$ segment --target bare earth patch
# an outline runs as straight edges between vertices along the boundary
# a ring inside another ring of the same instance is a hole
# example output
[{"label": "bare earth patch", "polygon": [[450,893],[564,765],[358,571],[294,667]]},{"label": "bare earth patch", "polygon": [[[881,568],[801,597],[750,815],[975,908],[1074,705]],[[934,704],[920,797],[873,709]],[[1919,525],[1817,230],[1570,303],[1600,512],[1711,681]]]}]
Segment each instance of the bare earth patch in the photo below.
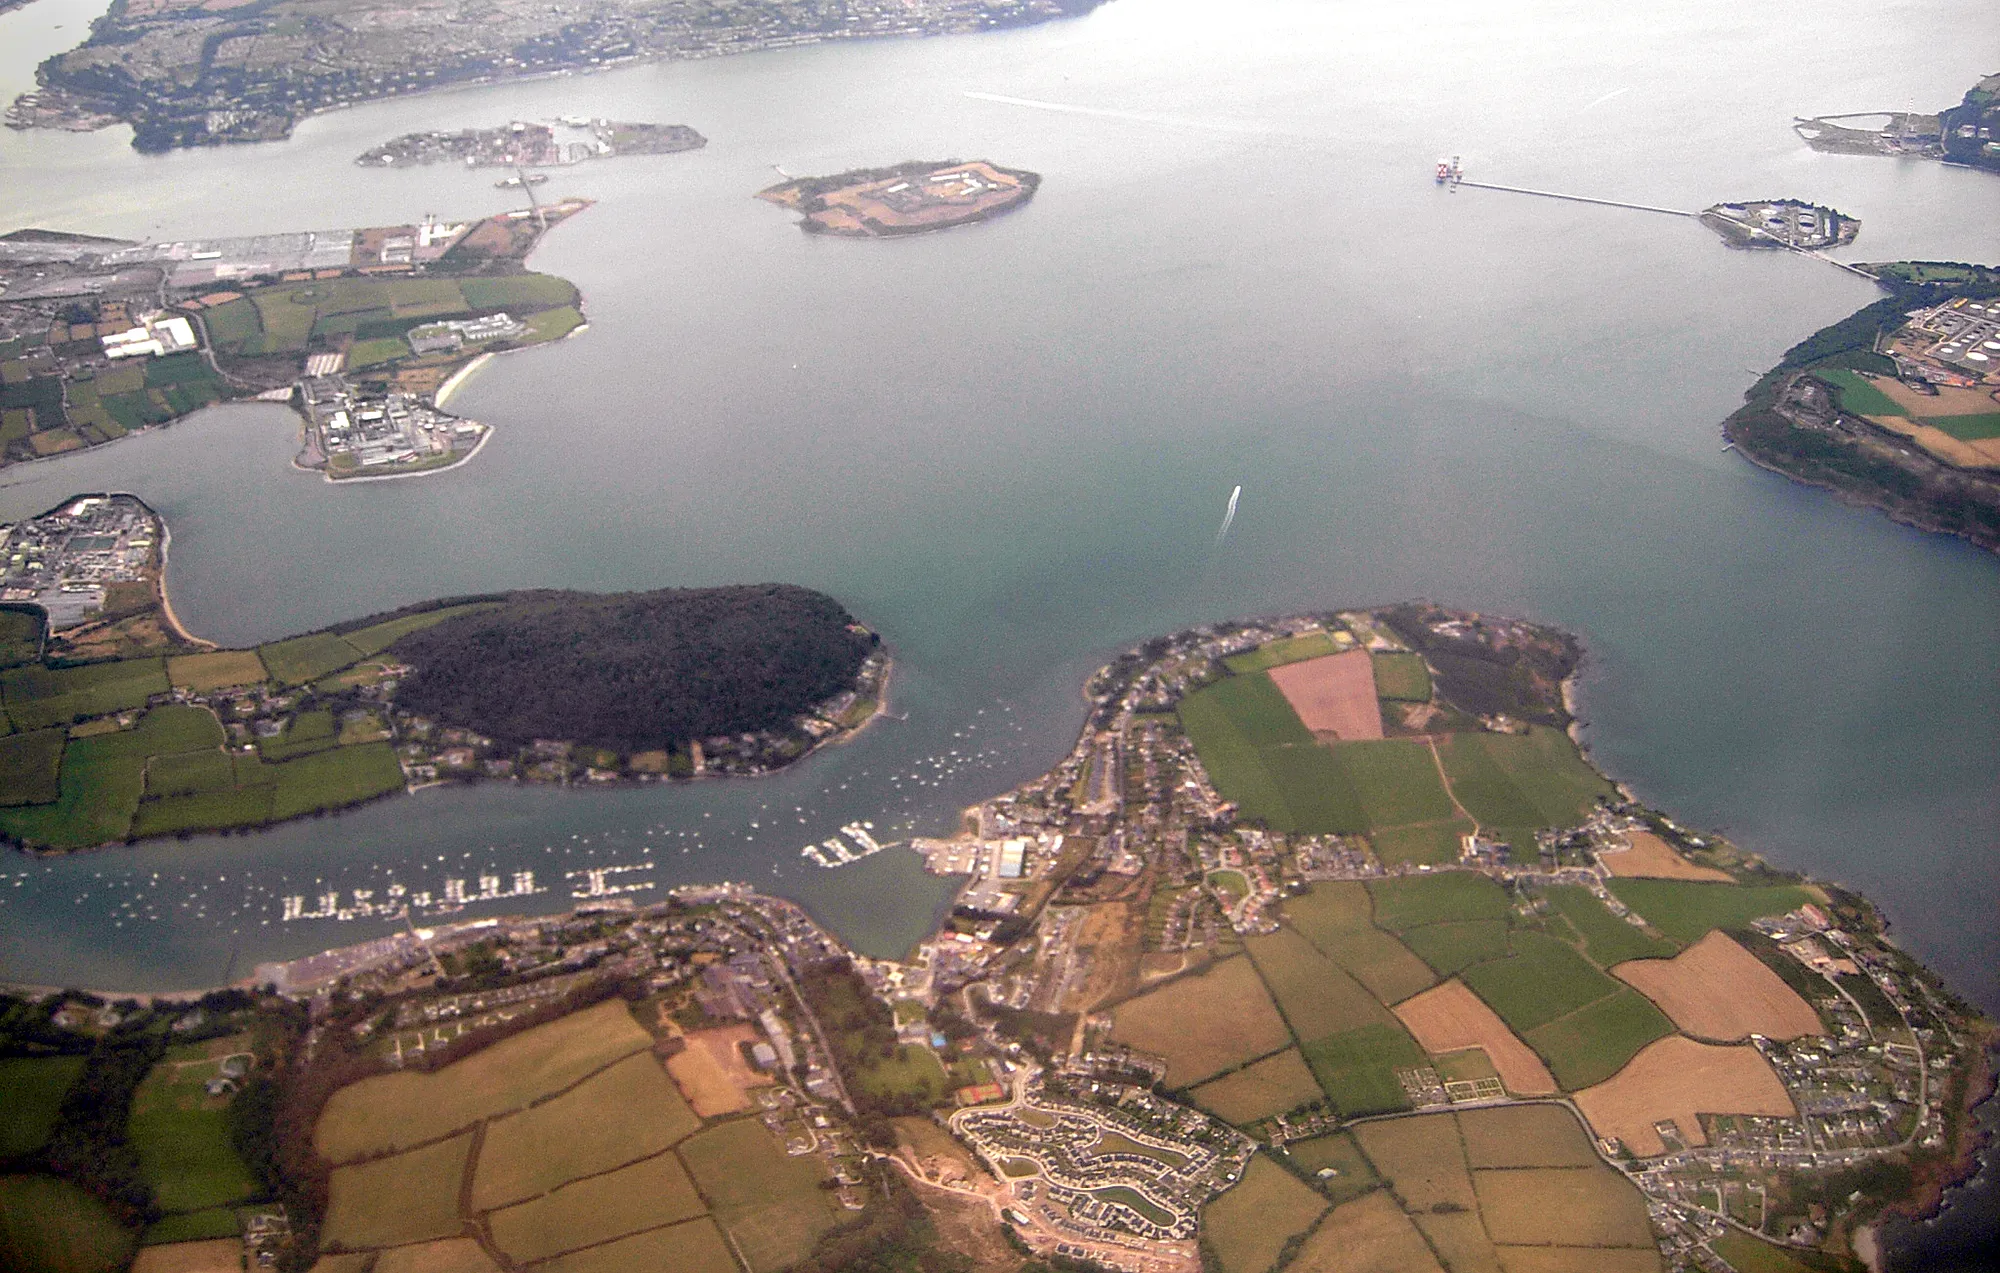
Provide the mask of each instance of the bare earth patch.
[{"label": "bare earth patch", "polygon": [[1650,1044],[1613,1078],[1576,1094],[1575,1100],[1597,1135],[1617,1139],[1640,1158],[1666,1153],[1666,1146],[1653,1125],[1670,1119],[1690,1147],[1707,1144],[1697,1114],[1740,1114],[1783,1117],[1797,1116],[1795,1108],[1775,1072],[1753,1046],[1710,1046],[1675,1035]]},{"label": "bare earth patch", "polygon": [[685,1036],[687,1048],[666,1060],[666,1069],[694,1111],[704,1119],[749,1109],[753,1105],[747,1089],[770,1084],[772,1080],[744,1062],[738,1043],[755,1043],[761,1037],[754,1026],[744,1023],[696,1031]]},{"label": "bare earth patch", "polygon": [[1753,1033],[1784,1041],[1824,1032],[1815,1010],[1774,972],[1722,932],[1714,931],[1674,958],[1636,960],[1616,965],[1611,972],[1652,999],[1684,1033],[1703,1039],[1730,1042],[1745,1040]]},{"label": "bare earth patch", "polygon": [[239,1240],[231,1238],[160,1245],[142,1248],[132,1266],[132,1273],[240,1273],[243,1247]]},{"label": "bare earth patch", "polygon": [[1612,875],[1622,877],[1654,878],[1732,883],[1734,879],[1724,871],[1690,862],[1652,831],[1638,830],[1628,834],[1629,848],[1622,850],[1599,850],[1599,860]]},{"label": "bare earth patch", "polygon": [[1384,737],[1370,654],[1359,649],[1272,668],[1268,673],[1308,730],[1317,735],[1331,735],[1339,741],[1378,740]]},{"label": "bare earth patch", "polygon": [[1508,1090],[1518,1095],[1553,1095],[1559,1088],[1543,1062],[1486,1004],[1455,978],[1397,1005],[1392,1011],[1427,1052],[1437,1054],[1478,1047],[1486,1054]]}]

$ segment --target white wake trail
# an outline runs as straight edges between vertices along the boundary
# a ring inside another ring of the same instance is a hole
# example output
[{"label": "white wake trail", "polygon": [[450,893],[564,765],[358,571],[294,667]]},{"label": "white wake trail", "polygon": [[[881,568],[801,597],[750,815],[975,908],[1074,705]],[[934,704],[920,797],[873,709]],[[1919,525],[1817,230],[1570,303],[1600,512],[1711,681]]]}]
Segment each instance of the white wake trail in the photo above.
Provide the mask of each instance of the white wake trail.
[{"label": "white wake trail", "polygon": [[962,93],[965,98],[1058,113],[1082,115],[1159,126],[1255,136],[1282,136],[1273,130],[1260,125],[1198,120],[1148,113],[1053,102],[969,90]]},{"label": "white wake trail", "polygon": [[1221,524],[1216,540],[1217,547],[1223,542],[1230,529],[1237,511],[1243,487],[1239,484],[1233,490],[1228,502],[1224,518]]},{"label": "white wake trail", "polygon": [[1585,113],[1630,91],[1629,86],[1620,88],[1604,95],[1588,104],[1578,113]]}]

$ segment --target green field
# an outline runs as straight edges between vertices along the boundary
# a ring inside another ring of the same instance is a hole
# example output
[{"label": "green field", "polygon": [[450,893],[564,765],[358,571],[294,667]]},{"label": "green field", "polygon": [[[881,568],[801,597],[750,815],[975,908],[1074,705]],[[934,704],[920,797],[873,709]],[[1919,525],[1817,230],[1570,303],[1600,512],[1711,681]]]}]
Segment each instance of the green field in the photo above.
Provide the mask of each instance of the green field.
[{"label": "green field", "polygon": [[348,349],[345,366],[349,371],[358,371],[412,356],[411,346],[407,340],[393,336],[355,341]]},{"label": "green field", "polygon": [[1971,442],[2000,437],[2000,412],[1948,416],[1926,417],[1923,422],[1961,441]]},{"label": "green field", "polygon": [[1415,740],[1390,739],[1341,743],[1332,748],[1335,758],[1348,774],[1362,806],[1368,829],[1449,822],[1458,816],[1427,744]]},{"label": "green field", "polygon": [[1508,957],[1468,967],[1461,975],[1463,981],[1517,1032],[1523,1034],[1625,988],[1584,959],[1575,949],[1558,939],[1539,932],[1525,931],[1512,934],[1513,953]]},{"label": "green field", "polygon": [[150,757],[221,746],[222,729],[210,711],[195,706],[169,705],[149,711],[135,728],[72,740],[64,751],[59,798],[54,803],[0,810],[0,832],[33,847],[88,848],[128,837],[143,788],[145,771]]},{"label": "green field", "polygon": [[393,747],[387,741],[335,748],[274,767],[276,784],[272,800],[271,819],[280,821],[310,813],[341,808],[404,788],[404,777]]},{"label": "green field", "polygon": [[1244,943],[1255,966],[1294,1036],[1303,1043],[1359,1026],[1394,1022],[1394,1018],[1379,1000],[1293,928],[1280,928],[1276,933],[1248,937]]},{"label": "green field", "polygon": [[399,638],[412,632],[420,631],[457,617],[498,609],[501,603],[487,602],[452,606],[399,617],[340,634],[340,639],[368,658],[380,653]]},{"label": "green field", "polygon": [[1408,1102],[1394,1071],[1399,1067],[1425,1065],[1427,1056],[1403,1027],[1392,1018],[1387,1024],[1366,1025],[1312,1041],[1301,1049],[1319,1084],[1344,1117],[1408,1109]]},{"label": "green field", "polygon": [[1371,900],[1365,886],[1358,881],[1324,881],[1314,884],[1308,893],[1285,901],[1285,918],[1311,943],[1386,1004],[1397,1003],[1431,986],[1437,980],[1431,969],[1402,943],[1373,925]]},{"label": "green field", "polygon": [[1501,920],[1473,920],[1429,925],[1409,930],[1402,934],[1402,941],[1432,968],[1439,977],[1447,977],[1475,964],[1506,957],[1510,951],[1507,923]]},{"label": "green field", "polygon": [[1430,701],[1433,695],[1433,688],[1428,670],[1420,654],[1401,652],[1377,652],[1370,656],[1377,693],[1381,699],[1423,703]]},{"label": "green field", "polygon": [[220,650],[190,655],[170,656],[166,664],[171,685],[201,693],[229,687],[254,685],[265,680],[269,674],[253,650]]},{"label": "green field", "polygon": [[1339,1132],[1302,1141],[1295,1141],[1284,1147],[1293,1166],[1314,1178],[1318,1189],[1337,1205],[1378,1188],[1381,1181],[1348,1132]]},{"label": "green field", "polygon": [[337,745],[338,729],[330,710],[320,709],[301,713],[286,722],[281,733],[274,737],[258,739],[257,745],[260,756],[266,763],[278,763],[322,751]]},{"label": "green field", "polygon": [[1910,412],[1878,389],[1868,380],[1852,370],[1822,366],[1812,369],[1812,376],[1827,382],[1837,389],[1840,406],[1845,410],[1859,415],[1909,417]]},{"label": "green field", "polygon": [[41,654],[43,621],[39,613],[0,606],[0,668],[35,661]]},{"label": "green field", "polygon": [[1334,750],[1321,746],[1304,727],[1267,674],[1229,677],[1184,698],[1179,709],[1182,724],[1219,794],[1238,805],[1242,818],[1259,821],[1276,831],[1314,833],[1365,831],[1367,819],[1346,769],[1336,762]]},{"label": "green field", "polygon": [[1256,649],[1225,657],[1224,665],[1233,674],[1246,675],[1290,663],[1337,653],[1340,647],[1324,632],[1310,632],[1294,637],[1280,638]]},{"label": "green field", "polygon": [[525,273],[511,276],[462,279],[458,282],[467,307],[474,310],[501,309],[513,310],[544,309],[575,305],[580,297],[574,285],[561,278],[541,273]]},{"label": "green field", "polygon": [[77,1187],[50,1176],[14,1175],[0,1177],[0,1269],[39,1273],[109,1273],[126,1265],[135,1244],[133,1235],[116,1221],[103,1204]]},{"label": "green field", "polygon": [[235,786],[234,766],[230,755],[217,748],[153,757],[147,765],[145,792],[148,797],[185,795],[197,792],[228,789]]},{"label": "green field", "polygon": [[1613,788],[1585,762],[1566,732],[1538,725],[1523,735],[1465,732],[1447,735],[1439,744],[1439,754],[1459,802],[1487,828],[1571,827],[1582,821],[1599,798],[1613,795]]},{"label": "green field", "polygon": [[1579,1090],[1610,1078],[1648,1044],[1673,1032],[1672,1022],[1644,996],[1628,987],[1538,1028],[1522,1032],[1525,1040],[1542,1056],[1558,1083],[1567,1091]]},{"label": "green field", "polygon": [[838,1222],[839,1215],[829,1193],[820,1186],[826,1175],[819,1155],[790,1157],[758,1120],[745,1118],[721,1124],[684,1142],[678,1151],[718,1220],[749,1262],[753,1273],[767,1273],[793,1265],[810,1253],[817,1239]]},{"label": "green field", "polygon": [[39,1149],[53,1130],[63,1098],[84,1069],[83,1057],[0,1058],[0,1161],[24,1157]]},{"label": "green field", "polygon": [[1456,819],[1448,823],[1399,827],[1370,831],[1368,840],[1377,857],[1385,866],[1412,865],[1439,865],[1457,862],[1461,855],[1462,837],[1474,831],[1475,825],[1469,820]]},{"label": "green field", "polygon": [[61,797],[60,768],[68,732],[60,727],[0,737],[0,806],[31,805],[51,802]]},{"label": "green field", "polygon": [[[662,1152],[701,1126],[657,1061],[647,1052],[625,1058],[562,1095],[488,1123],[473,1184],[471,1204],[475,1210],[488,1210],[540,1194],[565,1182],[592,1175]],[[594,1135],[576,1135],[578,1128],[595,1128]]]},{"label": "green field", "polygon": [[514,1261],[526,1263],[662,1225],[685,1221],[704,1214],[706,1207],[680,1160],[673,1153],[662,1153],[610,1172],[580,1179],[518,1205],[494,1212],[490,1218],[495,1245]]},{"label": "green field", "polygon": [[1818,899],[1804,887],[1788,885],[1757,886],[1634,878],[1609,880],[1607,887],[1614,895],[1669,938],[1684,945],[1692,944],[1711,930],[1745,927],[1756,918],[1781,914]]},{"label": "green field", "polygon": [[1861,1273],[1863,1266],[1857,1262],[1841,1259],[1815,1251],[1805,1252],[1785,1249],[1732,1229],[1713,1241],[1714,1250],[1740,1273]]},{"label": "green field", "polygon": [[0,690],[14,728],[24,731],[68,724],[76,720],[143,707],[152,695],[167,693],[170,688],[161,657],[122,660],[61,669],[32,666],[15,667],[0,674]]},{"label": "green field", "polygon": [[286,686],[305,684],[358,661],[367,655],[335,634],[323,632],[290,639],[258,647],[257,652],[274,680]]},{"label": "green field", "polygon": [[203,1083],[217,1074],[217,1059],[209,1059],[202,1044],[172,1049],[136,1090],[127,1136],[139,1157],[142,1175],[153,1189],[160,1207],[166,1212],[194,1212],[249,1200],[259,1191],[258,1182],[238,1156],[231,1141],[225,1102],[208,1098]]},{"label": "green field", "polygon": [[224,1238],[236,1239],[241,1235],[242,1225],[235,1208],[224,1206],[198,1211],[169,1214],[147,1226],[141,1238],[141,1245],[150,1246]]},{"label": "green field", "polygon": [[535,341],[551,341],[562,338],[584,324],[584,318],[580,310],[573,306],[562,306],[526,316],[526,323],[530,330],[527,339]]},{"label": "green field", "polygon": [[1649,937],[1638,928],[1613,914],[1587,889],[1577,884],[1549,887],[1545,892],[1552,909],[1563,918],[1583,941],[1585,955],[1600,967],[1607,968],[1630,959],[1668,957],[1676,953],[1677,948],[1672,943]]},{"label": "green field", "polygon": [[1369,881],[1375,923],[1394,934],[1424,925],[1471,920],[1505,920],[1510,909],[1506,892],[1490,878],[1474,872],[1454,871]]}]

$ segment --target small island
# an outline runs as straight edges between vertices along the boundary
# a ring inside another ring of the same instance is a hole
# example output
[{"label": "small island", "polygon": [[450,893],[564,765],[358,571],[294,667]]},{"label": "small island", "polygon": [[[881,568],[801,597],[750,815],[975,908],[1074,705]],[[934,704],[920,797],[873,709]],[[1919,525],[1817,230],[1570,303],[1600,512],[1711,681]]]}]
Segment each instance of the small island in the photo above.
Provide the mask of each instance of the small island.
[{"label": "small island", "polygon": [[1000,167],[984,160],[952,161],[912,161],[886,168],[858,169],[831,176],[793,179],[760,192],[757,197],[804,214],[799,226],[804,232],[848,237],[890,237],[925,233],[988,219],[1028,202],[1041,182],[1038,173]]},{"label": "small island", "polygon": [[1791,199],[1719,203],[1704,210],[1698,218],[1733,248],[1812,251],[1851,244],[1858,236],[1862,222],[1828,207]]},{"label": "small island", "polygon": [[402,167],[449,162],[474,167],[532,168],[562,166],[621,155],[674,153],[702,148],[708,140],[691,127],[620,121],[579,116],[565,116],[546,122],[514,121],[496,128],[409,133],[366,152],[354,161],[364,167]]},{"label": "small island", "polygon": [[113,441],[133,431],[166,424],[217,402],[244,398],[291,403],[306,420],[296,466],[336,480],[414,475],[450,468],[471,458],[491,435],[489,426],[445,413],[442,400],[488,354],[554,341],[583,328],[582,297],[567,280],[528,271],[524,261],[547,231],[590,206],[588,200],[531,201],[531,208],[485,218],[257,236],[140,243],[36,230],[0,236],[0,464],[45,458]]},{"label": "small island", "polygon": [[1796,118],[1793,130],[1813,149],[1827,153],[1911,156],[2000,172],[2000,73],[1984,77],[1966,93],[1960,104],[1932,114],[1898,111],[1879,111]]},{"label": "small island", "polygon": [[0,702],[9,732],[0,738],[0,839],[37,851],[67,851],[164,835],[258,828],[438,783],[506,780],[556,784],[610,784],[771,772],[861,728],[881,710],[891,663],[878,638],[826,595],[779,584],[612,594],[530,591],[438,600],[249,649],[219,649],[188,635],[174,619],[161,585],[167,540],[164,520],[132,495],[87,495],[5,530],[0,627]]},{"label": "small island", "polygon": [[1723,424],[1728,444],[1756,464],[1883,511],[1904,524],[1959,536],[1990,550],[2000,551],[2000,268],[1962,263],[1900,262],[1866,266],[1889,295],[1797,344],[1747,392],[1747,402]]}]

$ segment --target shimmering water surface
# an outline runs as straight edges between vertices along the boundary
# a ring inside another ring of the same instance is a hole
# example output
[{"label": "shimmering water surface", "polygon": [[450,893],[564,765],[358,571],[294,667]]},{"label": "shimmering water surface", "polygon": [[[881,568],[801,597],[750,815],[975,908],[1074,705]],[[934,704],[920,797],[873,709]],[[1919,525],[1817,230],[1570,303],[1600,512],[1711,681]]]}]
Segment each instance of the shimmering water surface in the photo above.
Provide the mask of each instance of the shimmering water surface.
[{"label": "shimmering water surface", "polygon": [[[1584,699],[1596,759],[1652,802],[1880,900],[1903,940],[1985,1005],[1999,1006],[2000,569],[1994,558],[1766,476],[1721,450],[1716,425],[1785,346],[1872,298],[1867,283],[1810,260],[1730,252],[1694,222],[1431,184],[1435,157],[1458,152],[1476,178],[1681,207],[1787,194],[1831,203],[1866,222],[1851,259],[1990,257],[2000,238],[2000,179],[1932,164],[1813,155],[1788,130],[1792,114],[1949,102],[1995,61],[1981,3],[1817,5],[1808,33],[1736,4],[1690,3],[1663,13],[1579,3],[1395,6],[1118,0],[1086,19],[1000,35],[829,47],[447,93],[309,120],[289,143],[145,158],[124,134],[0,134],[0,222],[149,238],[381,223],[506,207],[489,175],[444,168],[362,172],[352,157],[395,133],[576,112],[693,124],[708,149],[562,170],[543,191],[600,200],[550,237],[533,262],[582,286],[592,325],[576,340],[489,363],[452,403],[500,430],[475,464],[443,477],[336,489],[287,469],[297,422],[281,408],[232,405],[108,448],[0,474],[0,517],[31,515],[82,489],[134,490],[172,521],[174,604],[197,632],[246,643],[435,595],[531,585],[626,589],[782,578],[831,592],[886,635],[899,657],[894,720],[771,779],[597,793],[489,787],[427,793],[265,833],[0,863],[0,976],[133,989],[208,984],[267,960],[377,934],[380,921],[280,923],[282,897],[536,870],[535,907],[568,906],[562,871],[648,861],[656,884],[739,878],[800,899],[865,951],[897,953],[931,924],[949,890],[896,851],[832,873],[801,864],[799,848],[860,817],[895,835],[949,828],[961,807],[1049,767],[1075,736],[1086,672],[1123,643],[1208,618],[1423,597],[1567,624],[1591,643]],[[975,155],[1045,174],[1031,206],[988,225],[898,243],[812,240],[752,194],[776,174]],[[0,21],[0,90],[11,94],[102,5],[44,0]],[[1220,548],[1215,529],[1237,483],[1242,508]]]}]

